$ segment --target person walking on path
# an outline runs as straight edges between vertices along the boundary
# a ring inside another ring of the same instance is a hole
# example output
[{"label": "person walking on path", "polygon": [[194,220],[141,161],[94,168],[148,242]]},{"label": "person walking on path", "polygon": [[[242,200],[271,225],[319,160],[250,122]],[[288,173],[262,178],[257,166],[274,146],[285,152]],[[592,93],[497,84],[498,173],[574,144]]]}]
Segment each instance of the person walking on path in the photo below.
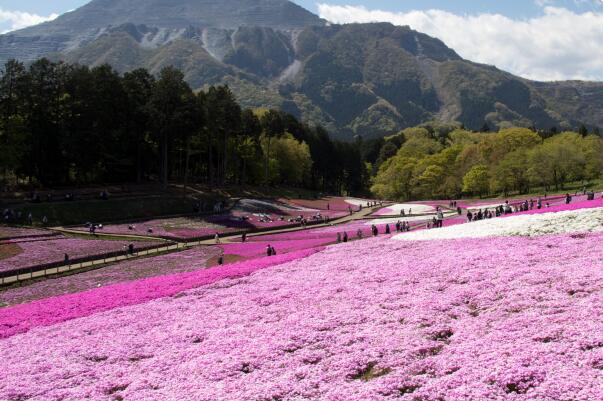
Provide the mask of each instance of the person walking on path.
[{"label": "person walking on path", "polygon": [[216,244],[220,244],[220,238],[218,233],[216,233],[214,237],[214,239]]},{"label": "person walking on path", "polygon": [[247,239],[247,233],[243,233],[241,237],[242,243],[245,243]]},{"label": "person walking on path", "polygon": [[437,215],[437,227],[442,228],[443,226],[443,222],[444,216],[442,210],[438,208]]}]

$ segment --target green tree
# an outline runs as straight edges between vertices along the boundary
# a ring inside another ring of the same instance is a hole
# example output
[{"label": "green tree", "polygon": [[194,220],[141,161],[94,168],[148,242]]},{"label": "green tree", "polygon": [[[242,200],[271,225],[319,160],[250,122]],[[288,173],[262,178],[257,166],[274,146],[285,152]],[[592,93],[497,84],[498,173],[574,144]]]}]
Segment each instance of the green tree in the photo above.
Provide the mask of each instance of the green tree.
[{"label": "green tree", "polygon": [[177,134],[179,129],[183,123],[181,115],[185,110],[187,101],[191,101],[193,94],[189,86],[184,80],[184,75],[179,71],[172,67],[167,67],[160,71],[158,80],[154,86],[152,95],[149,101],[149,105],[155,136],[158,140],[160,149],[160,175],[163,188],[167,190],[169,173],[169,166],[168,159],[170,142]]},{"label": "green tree", "polygon": [[467,193],[476,194],[480,196],[488,193],[489,189],[489,176],[488,167],[484,165],[476,165],[470,169],[468,173],[463,177],[463,191]]},{"label": "green tree", "polygon": [[263,131],[263,136],[265,139],[265,145],[263,146],[265,163],[265,182],[267,185],[270,181],[269,174],[269,161],[271,157],[271,143],[273,138],[277,138],[284,133],[284,126],[280,114],[275,110],[269,110],[260,117],[260,120]]}]

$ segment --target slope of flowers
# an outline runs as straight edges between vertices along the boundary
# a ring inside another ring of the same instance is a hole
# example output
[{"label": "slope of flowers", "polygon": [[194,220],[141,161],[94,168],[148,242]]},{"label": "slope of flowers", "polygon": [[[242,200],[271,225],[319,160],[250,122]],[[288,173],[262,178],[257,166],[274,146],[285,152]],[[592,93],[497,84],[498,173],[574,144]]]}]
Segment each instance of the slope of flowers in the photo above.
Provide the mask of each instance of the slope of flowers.
[{"label": "slope of flowers", "polygon": [[130,282],[115,284],[78,293],[64,295],[40,300],[25,304],[17,305],[0,309],[0,339],[12,336],[16,334],[25,332],[35,327],[46,326],[125,306],[138,304],[159,298],[172,296],[188,289],[213,283],[224,279],[244,276],[261,269],[305,257],[321,250],[322,248],[310,249],[228,265],[205,270],[149,278]]},{"label": "slope of flowers", "polygon": [[193,271],[207,267],[209,261],[219,256],[222,252],[219,247],[197,247],[181,252],[166,254],[149,258],[137,259],[121,262],[86,272],[60,277],[52,278],[28,284],[24,286],[5,289],[0,290],[0,305],[12,305],[55,296],[79,292],[107,285],[137,280],[142,278]]},{"label": "slope of flowers", "polygon": [[535,208],[527,211],[514,213],[515,214],[505,215],[505,216],[538,214],[565,211],[577,210],[584,209],[599,208],[603,207],[603,198],[599,198],[594,200],[589,201],[584,199],[578,199],[573,201],[569,204],[562,203],[558,203],[553,206],[548,207],[544,207],[540,209]]},{"label": "slope of flowers", "polygon": [[[243,243],[232,243],[220,245],[225,255],[235,255],[247,258],[255,258],[267,255],[266,254],[268,244],[276,250],[277,254],[288,253],[327,245],[335,242],[335,237],[327,238],[317,238],[289,239],[284,239],[288,234],[280,234],[283,240],[270,240],[255,241]],[[264,237],[258,237],[260,240]]]},{"label": "slope of flowers", "polygon": [[57,235],[54,232],[47,230],[20,227],[0,226],[0,240],[7,240],[21,238],[41,237]]},{"label": "slope of flowers", "polygon": [[323,214],[333,217],[346,215],[350,206],[354,207],[359,205],[366,206],[367,201],[358,199],[355,200],[350,203],[345,198],[337,197],[327,197],[313,200],[303,199],[287,199],[283,201],[289,204],[312,209],[318,210]]},{"label": "slope of flowers", "polygon": [[386,400],[457,401],[600,400],[603,393],[603,294],[603,235],[592,234],[582,237],[499,238],[425,242],[421,245],[384,239],[366,241],[361,248],[353,243],[332,247],[317,255],[264,270],[243,278],[220,281],[170,297],[33,330],[0,341],[4,377],[0,381],[0,399],[34,399],[41,401],[61,399],[132,400],[280,400],[371,401]]},{"label": "slope of flowers", "polygon": [[[212,236],[217,232],[221,234],[237,231],[245,228],[234,225],[231,227],[219,223],[228,222],[211,216],[204,219],[191,217],[181,217],[175,218],[157,219],[134,223],[126,224],[112,224],[106,225],[97,231],[106,234],[139,235],[149,235],[176,239],[185,238],[196,238],[206,236]],[[86,228],[80,228],[81,231],[86,231]],[[209,221],[213,219],[217,222]]]},{"label": "slope of flowers", "polygon": [[[64,254],[67,253],[71,260],[78,258],[105,254],[120,251],[131,242],[127,241],[91,240],[75,238],[61,238],[55,239],[50,236],[50,239],[25,241],[19,240],[16,244],[22,249],[22,253],[16,256],[9,258],[0,260],[0,271],[7,271],[49,263],[64,261]],[[161,244],[161,242],[153,241],[138,241],[134,242],[135,248]],[[0,247],[7,246],[0,244]]]},{"label": "slope of flowers", "polygon": [[532,236],[556,234],[571,233],[598,232],[603,230],[603,208],[578,208],[574,210],[566,210],[557,212],[510,215],[508,217],[483,220],[470,223],[462,224],[435,230],[417,231],[403,234],[393,238],[400,240],[434,240],[464,238],[477,238],[497,236]]}]

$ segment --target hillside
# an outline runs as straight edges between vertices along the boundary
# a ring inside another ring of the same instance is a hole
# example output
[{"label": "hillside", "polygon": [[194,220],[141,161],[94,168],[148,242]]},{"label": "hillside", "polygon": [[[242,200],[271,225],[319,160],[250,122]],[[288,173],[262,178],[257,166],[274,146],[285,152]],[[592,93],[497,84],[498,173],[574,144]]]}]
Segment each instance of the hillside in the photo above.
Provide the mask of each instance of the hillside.
[{"label": "hillside", "polygon": [[322,124],[341,138],[350,138],[357,134],[369,137],[386,134],[430,120],[459,121],[469,128],[478,129],[486,122],[492,127],[525,126],[570,128],[583,123],[590,127],[603,126],[603,116],[599,111],[603,101],[603,84],[583,82],[544,83],[529,81],[497,69],[465,60],[440,41],[411,29],[383,23],[373,24],[330,25],[311,13],[286,0],[203,0],[153,1],[133,0],[96,0],[81,8],[42,25],[0,36],[0,62],[12,57],[27,61],[43,56],[94,66],[108,62],[121,72],[144,66],[156,74],[163,66],[174,65],[184,71],[187,81],[197,88],[219,83],[228,83],[245,107],[279,107],[313,124]]}]

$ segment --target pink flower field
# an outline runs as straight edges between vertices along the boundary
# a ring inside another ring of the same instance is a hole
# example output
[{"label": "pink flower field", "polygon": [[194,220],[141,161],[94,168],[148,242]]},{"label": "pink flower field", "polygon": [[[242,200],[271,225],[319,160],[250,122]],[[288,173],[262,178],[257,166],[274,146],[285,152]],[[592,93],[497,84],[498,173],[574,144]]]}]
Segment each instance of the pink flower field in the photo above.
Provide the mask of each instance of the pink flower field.
[{"label": "pink flower field", "polygon": [[[64,260],[64,254],[67,253],[71,260],[84,257],[95,256],[123,250],[131,241],[90,240],[86,239],[59,237],[61,238],[52,238],[46,239],[33,239],[29,241],[16,240],[14,244],[7,242],[0,244],[0,248],[17,245],[21,250],[21,253],[15,256],[3,259],[0,259],[0,272],[35,266],[49,263],[60,262]],[[157,245],[161,245],[163,242],[153,241],[138,241],[132,243],[138,248]]]},{"label": "pink flower field", "polygon": [[[600,400],[603,393],[603,320],[600,315],[603,308],[603,234],[451,240],[416,243],[381,238],[334,246],[312,256],[281,255],[204,271],[126,283],[0,310],[0,355],[4,365],[0,388],[0,399],[71,400],[91,399],[104,400],[360,400],[445,401],[528,400]],[[258,264],[265,260],[271,263],[258,269]]]},{"label": "pink flower field", "polygon": [[[239,231],[245,228],[235,226],[229,227],[218,222],[211,222],[211,217],[203,219],[194,217],[180,217],[178,218],[156,219],[147,221],[127,224],[109,224],[98,230],[99,233],[109,234],[130,235],[153,236],[172,239],[186,239],[212,236],[216,233],[222,234]],[[79,228],[80,231],[87,232],[87,228]],[[221,223],[229,223],[225,221]]]},{"label": "pink flower field", "polygon": [[271,257],[267,257],[216,268],[149,278],[141,280],[116,284],[87,291],[44,299],[25,304],[0,309],[0,339],[28,331],[33,328],[51,325],[62,322],[125,306],[138,304],[159,298],[174,296],[185,290],[213,283],[225,279],[244,276],[261,269],[306,257],[324,248],[315,248]]},{"label": "pink flower field", "polygon": [[19,227],[0,226],[0,241],[5,240],[40,237],[53,236],[58,234],[48,230]]},{"label": "pink flower field", "polygon": [[112,284],[136,280],[143,278],[193,271],[206,268],[211,260],[217,258],[222,252],[220,248],[211,246],[197,247],[185,251],[157,256],[150,258],[135,259],[118,263],[81,273],[39,281],[25,286],[5,289],[0,291],[0,305],[13,305],[70,293],[74,293]]}]

